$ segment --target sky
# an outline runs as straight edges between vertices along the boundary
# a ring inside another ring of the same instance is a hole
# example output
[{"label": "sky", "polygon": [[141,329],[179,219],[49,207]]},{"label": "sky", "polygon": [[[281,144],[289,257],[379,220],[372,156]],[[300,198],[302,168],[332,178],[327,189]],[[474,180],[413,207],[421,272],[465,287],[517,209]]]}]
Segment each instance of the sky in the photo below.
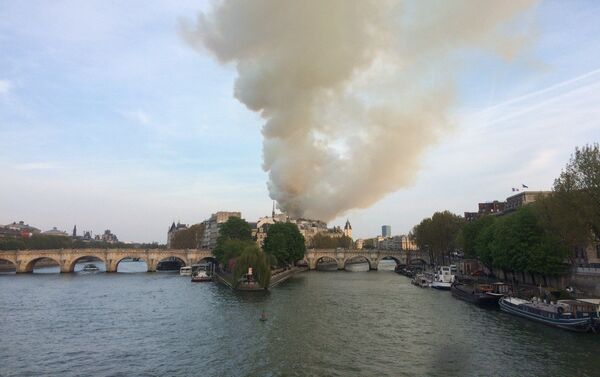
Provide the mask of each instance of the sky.
[{"label": "sky", "polygon": [[[233,97],[236,69],[190,47],[181,35],[181,24],[212,7],[209,1],[0,1],[0,225],[22,220],[45,231],[54,227],[69,231],[74,227],[99,233],[110,228],[122,241],[165,242],[168,227],[174,220],[190,224],[200,222],[218,210],[239,211],[249,222],[271,213],[272,204],[267,188],[267,175],[262,169],[262,119]],[[383,224],[391,225],[393,234],[405,234],[423,218],[443,209],[458,213],[476,210],[478,202],[504,199],[512,194],[511,189],[525,184],[532,190],[549,190],[576,146],[600,141],[600,5],[594,1],[542,1],[530,12],[533,20],[530,45],[513,61],[496,60],[484,54],[470,56],[458,79],[458,104],[452,111],[453,131],[427,150],[414,185],[397,189],[367,209],[353,209],[328,224],[343,225],[347,217],[352,224],[355,238],[376,236]]]}]

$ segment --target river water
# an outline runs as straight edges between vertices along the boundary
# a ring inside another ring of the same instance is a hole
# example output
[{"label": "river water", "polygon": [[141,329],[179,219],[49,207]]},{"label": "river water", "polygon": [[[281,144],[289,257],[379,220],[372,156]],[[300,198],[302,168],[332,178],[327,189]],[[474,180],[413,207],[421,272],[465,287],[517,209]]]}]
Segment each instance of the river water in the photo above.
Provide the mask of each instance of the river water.
[{"label": "river water", "polygon": [[[599,337],[567,332],[517,318],[496,310],[485,309],[454,299],[450,293],[413,287],[407,278],[388,271],[354,272],[303,272],[269,292],[240,294],[213,283],[191,283],[189,279],[173,273],[57,274],[0,275],[0,319],[2,335],[0,346],[0,376],[8,376],[396,376],[596,376],[600,374]],[[144,269],[133,262],[121,271],[133,271]],[[262,310],[268,314],[268,322],[258,322]]]}]

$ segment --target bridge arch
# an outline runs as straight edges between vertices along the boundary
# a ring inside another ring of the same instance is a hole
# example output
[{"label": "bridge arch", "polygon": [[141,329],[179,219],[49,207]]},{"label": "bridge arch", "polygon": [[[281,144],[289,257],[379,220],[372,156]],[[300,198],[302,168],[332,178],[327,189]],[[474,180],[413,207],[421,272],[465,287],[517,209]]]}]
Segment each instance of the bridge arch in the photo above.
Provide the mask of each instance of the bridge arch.
[{"label": "bridge arch", "polygon": [[[188,266],[187,259],[186,257],[178,255],[159,255],[156,261],[156,268],[163,262],[167,262],[171,261],[176,262],[178,263],[177,272],[181,267],[186,266]],[[175,269],[170,269],[173,270]]]},{"label": "bridge arch", "polygon": [[[339,267],[339,263],[338,259],[332,256],[328,255],[324,255],[316,258],[314,268],[319,271],[319,265],[321,265],[321,269],[325,271],[333,270],[337,270]],[[335,264],[335,269],[333,266],[334,262]],[[332,267],[324,267],[328,265]]]},{"label": "bridge arch", "polygon": [[72,259],[70,263],[67,266],[67,270],[64,272],[74,272],[76,264],[81,262],[81,259],[88,258],[93,258],[95,262],[96,261],[100,261],[101,262],[105,265],[105,269],[107,268],[107,264],[104,255],[100,255],[91,253],[88,255],[84,255],[78,256]]},{"label": "bridge arch", "polygon": [[411,265],[428,265],[429,263],[425,260],[421,258],[411,258],[408,264]]},{"label": "bridge arch", "polygon": [[6,258],[4,258],[0,257],[0,261],[4,262],[2,264],[3,268],[1,270],[0,268],[0,273],[7,273],[16,272],[17,270],[17,265],[13,260]]},{"label": "bridge arch", "polygon": [[346,258],[343,262],[343,267],[345,271],[347,267],[347,264],[351,261],[355,260],[357,261],[361,259],[368,263],[369,269],[370,270],[377,266],[373,263],[370,258],[364,255],[354,255]]},{"label": "bridge arch", "polygon": [[384,261],[388,261],[390,260],[395,262],[395,267],[397,267],[404,264],[397,256],[389,255],[382,255],[377,261],[377,269],[380,270],[381,262]]},{"label": "bridge arch", "polygon": [[[126,254],[116,260],[114,264],[114,272],[122,272],[126,273],[139,272],[147,272],[150,266],[149,261],[144,257],[140,257],[134,254],[130,255]],[[136,269],[130,271],[124,270],[119,271],[119,266],[120,264],[122,268],[121,262],[125,261],[126,260],[132,260],[135,262],[142,262],[146,265],[144,269],[141,265],[139,271]],[[108,270],[108,265],[107,267],[107,272]]]},{"label": "bridge arch", "polygon": [[61,265],[59,261],[53,257],[45,256],[41,256],[39,257],[33,258],[26,263],[25,268],[25,272],[34,272],[35,265],[40,261],[43,260],[49,260],[55,263],[59,269],[56,273],[60,273],[60,268]]},{"label": "bridge arch", "polygon": [[192,264],[211,263],[218,264],[218,262],[216,258],[212,256],[205,256],[191,263]]}]

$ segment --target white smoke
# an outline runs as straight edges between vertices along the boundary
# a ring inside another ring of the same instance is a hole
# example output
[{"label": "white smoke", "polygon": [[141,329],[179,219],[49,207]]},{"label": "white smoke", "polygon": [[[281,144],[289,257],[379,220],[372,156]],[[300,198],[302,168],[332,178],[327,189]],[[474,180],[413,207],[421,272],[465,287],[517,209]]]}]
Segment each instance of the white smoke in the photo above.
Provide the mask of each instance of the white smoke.
[{"label": "white smoke", "polygon": [[455,80],[471,49],[483,50],[505,58],[512,58],[527,41],[525,37],[527,24],[521,15],[534,4],[533,0],[487,1],[460,1],[311,0],[293,1],[276,0],[230,1],[217,2],[209,13],[200,13],[195,23],[183,22],[183,35],[192,46],[211,53],[222,63],[235,62],[238,74],[235,86],[235,97],[266,120],[263,130],[264,169],[269,173],[268,191],[281,210],[292,216],[315,218],[327,221],[353,208],[366,208],[387,194],[414,182],[422,154],[452,127],[448,116],[455,101]]}]

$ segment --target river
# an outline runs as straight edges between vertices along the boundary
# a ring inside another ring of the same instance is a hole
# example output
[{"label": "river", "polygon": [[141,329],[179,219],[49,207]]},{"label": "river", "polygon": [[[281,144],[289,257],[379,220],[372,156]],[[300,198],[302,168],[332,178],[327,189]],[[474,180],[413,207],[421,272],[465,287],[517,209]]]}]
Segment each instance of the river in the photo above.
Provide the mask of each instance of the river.
[{"label": "river", "polygon": [[[172,273],[56,274],[0,275],[0,316],[2,328],[0,347],[0,376],[6,376],[402,376],[598,376],[600,364],[597,354],[600,337],[569,332],[526,321],[495,310],[483,309],[455,299],[449,293],[413,287],[407,278],[388,271],[354,272],[303,272],[270,292],[241,294],[212,283],[191,283],[189,278]],[[268,314],[268,322],[258,322],[262,310]],[[136,262],[130,262],[127,271],[136,271]]]}]

